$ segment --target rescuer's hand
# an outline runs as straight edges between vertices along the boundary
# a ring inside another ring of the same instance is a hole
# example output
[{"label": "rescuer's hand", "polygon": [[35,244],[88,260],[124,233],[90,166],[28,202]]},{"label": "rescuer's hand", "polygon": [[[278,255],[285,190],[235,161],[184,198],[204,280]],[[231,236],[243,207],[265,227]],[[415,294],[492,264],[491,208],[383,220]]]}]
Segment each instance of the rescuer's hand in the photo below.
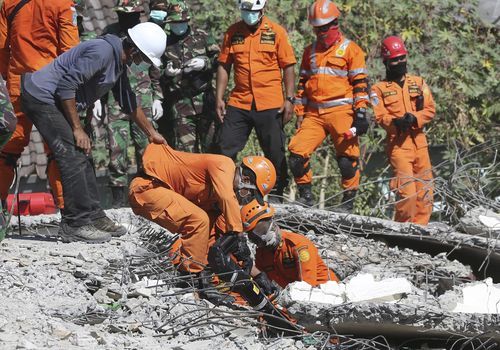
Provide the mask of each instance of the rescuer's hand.
[{"label": "rescuer's hand", "polygon": [[356,133],[359,137],[360,136],[366,133],[368,130],[369,125],[368,120],[366,114],[366,109],[362,108],[361,108],[354,110],[354,120],[351,126],[356,128]]},{"label": "rescuer's hand", "polygon": [[268,296],[277,292],[278,292],[278,288],[274,285],[265,272],[262,272],[253,278],[254,280],[265,294]]},{"label": "rescuer's hand", "polygon": [[89,155],[91,151],[91,141],[87,134],[86,135],[85,131],[80,127],[73,130],[73,134],[75,139],[75,143],[78,148],[82,149],[85,154]]}]

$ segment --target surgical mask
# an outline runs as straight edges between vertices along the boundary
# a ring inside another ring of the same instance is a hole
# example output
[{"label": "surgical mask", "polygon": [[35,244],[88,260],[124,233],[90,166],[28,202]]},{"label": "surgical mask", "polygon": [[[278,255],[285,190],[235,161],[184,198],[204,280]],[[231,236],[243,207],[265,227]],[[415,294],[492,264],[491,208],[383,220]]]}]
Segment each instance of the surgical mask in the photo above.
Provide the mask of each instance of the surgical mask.
[{"label": "surgical mask", "polygon": [[189,27],[188,22],[173,22],[175,23],[170,23],[170,28],[173,33],[178,36],[180,36],[186,33]]},{"label": "surgical mask", "polygon": [[241,10],[241,16],[243,20],[247,25],[252,26],[256,25],[259,21],[261,17],[261,15],[260,11],[253,11],[245,10]]},{"label": "surgical mask", "polygon": [[152,10],[150,13],[150,18],[154,20],[154,21],[163,22],[165,19],[167,15],[167,13],[166,11],[158,10]]},{"label": "surgical mask", "polygon": [[259,235],[253,232],[248,233],[250,239],[259,247],[265,247],[275,249],[278,245],[281,239],[281,236],[279,226],[274,223],[274,220],[269,226],[269,228],[265,234]]},{"label": "surgical mask", "polygon": [[386,64],[386,71],[387,79],[392,81],[399,80],[407,73],[407,62],[399,62],[398,64],[394,65]]}]

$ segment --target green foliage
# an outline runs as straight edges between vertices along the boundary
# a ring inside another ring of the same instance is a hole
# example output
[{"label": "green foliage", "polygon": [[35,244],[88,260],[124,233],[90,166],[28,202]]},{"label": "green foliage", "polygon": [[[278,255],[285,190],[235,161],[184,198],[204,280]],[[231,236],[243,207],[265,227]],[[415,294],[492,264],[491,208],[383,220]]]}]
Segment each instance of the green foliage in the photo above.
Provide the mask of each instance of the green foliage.
[{"label": "green foliage", "polygon": [[[399,35],[403,37],[409,51],[409,72],[423,76],[433,92],[437,107],[436,118],[429,126],[427,135],[431,144],[449,144],[453,141],[468,147],[495,137],[499,131],[498,123],[500,111],[500,53],[498,47],[498,30],[482,23],[477,13],[477,1],[455,0],[402,0],[395,2],[391,0],[342,0],[336,2],[342,13],[340,20],[341,30],[365,50],[371,81],[376,82],[383,78],[385,70],[380,59],[380,41],[388,35]],[[315,39],[307,20],[307,7],[313,0],[268,0],[266,14],[286,28],[299,62],[304,48]],[[224,33],[229,25],[240,19],[236,1],[195,0],[192,7],[196,23],[200,24],[221,42]],[[327,152],[325,148],[312,157],[312,165],[315,175],[329,174],[326,198],[338,192],[339,175],[331,146],[328,170],[324,166]],[[371,179],[364,178],[365,187],[361,189],[356,205],[358,212],[366,212],[380,196],[381,183],[370,183],[374,176],[390,175],[386,166],[370,174]],[[378,127],[360,139],[364,161],[363,168],[369,162],[371,153],[383,151],[385,133]],[[256,138],[252,137],[243,154],[260,152]],[[293,135],[295,129],[289,125],[286,130],[289,138]],[[319,182],[315,181],[315,193],[320,194]],[[325,205],[334,205],[338,196]]]}]

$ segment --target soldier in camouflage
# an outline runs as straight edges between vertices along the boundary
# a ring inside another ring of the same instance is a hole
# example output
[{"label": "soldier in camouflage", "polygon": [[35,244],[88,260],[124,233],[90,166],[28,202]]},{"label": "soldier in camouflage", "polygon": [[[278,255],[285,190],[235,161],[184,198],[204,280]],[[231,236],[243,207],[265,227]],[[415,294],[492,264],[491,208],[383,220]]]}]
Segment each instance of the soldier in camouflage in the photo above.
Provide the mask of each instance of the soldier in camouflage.
[{"label": "soldier in camouflage", "polygon": [[[122,112],[112,94],[108,94],[101,99],[101,103],[106,106],[105,111],[106,126],[108,137],[110,162],[108,167],[110,180],[109,184],[113,195],[113,207],[122,207],[125,203],[125,196],[128,185],[128,172],[129,164],[128,149],[131,140],[134,146],[136,162],[138,168],[142,167],[142,154],[148,143],[147,137],[137,125],[131,121],[130,117]],[[163,96],[160,85],[160,69],[143,62],[138,65],[133,63],[127,68],[131,86],[136,94],[138,105],[142,107],[146,115],[154,120],[160,119],[163,114],[162,102]],[[140,22],[140,15],[143,9],[139,1],[127,1],[115,8],[119,21],[107,27],[103,33],[108,34],[114,34],[121,37],[126,36],[127,30]],[[99,118],[100,110],[98,104],[94,109],[94,115]]]},{"label": "soldier in camouflage", "polygon": [[167,45],[163,62],[165,69],[161,81],[164,94],[169,98],[164,102],[166,116],[159,123],[160,131],[171,146],[178,150],[189,152],[206,152],[211,150],[214,129],[215,113],[215,105],[213,79],[217,63],[217,56],[220,50],[214,39],[209,36],[205,31],[192,27],[189,22],[190,18],[187,5],[183,1],[171,0],[166,3],[162,1],[154,1],[150,3],[152,21],[165,27],[168,32]]},{"label": "soldier in camouflage", "polygon": [[0,74],[0,149],[5,145],[14,131],[16,126],[17,120],[9,96],[5,81],[3,79]]}]

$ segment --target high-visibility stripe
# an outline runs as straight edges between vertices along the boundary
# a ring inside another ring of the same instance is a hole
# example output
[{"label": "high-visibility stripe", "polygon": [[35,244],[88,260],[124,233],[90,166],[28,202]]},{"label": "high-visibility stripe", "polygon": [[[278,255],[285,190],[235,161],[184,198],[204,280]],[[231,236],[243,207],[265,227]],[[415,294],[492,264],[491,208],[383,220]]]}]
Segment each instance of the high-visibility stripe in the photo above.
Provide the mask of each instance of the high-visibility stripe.
[{"label": "high-visibility stripe", "polygon": [[348,74],[349,76],[350,77],[355,76],[359,74],[368,74],[368,72],[366,68],[358,68],[360,69],[349,70]]},{"label": "high-visibility stripe", "polygon": [[354,103],[355,103],[361,100],[365,100],[369,101],[369,99],[368,95],[364,95],[362,96],[358,96],[354,98]]},{"label": "high-visibility stripe", "polygon": [[340,98],[342,99],[337,99],[329,101],[322,102],[320,103],[312,102],[308,102],[307,105],[314,108],[322,109],[339,106],[352,104],[354,99],[350,98]]}]

